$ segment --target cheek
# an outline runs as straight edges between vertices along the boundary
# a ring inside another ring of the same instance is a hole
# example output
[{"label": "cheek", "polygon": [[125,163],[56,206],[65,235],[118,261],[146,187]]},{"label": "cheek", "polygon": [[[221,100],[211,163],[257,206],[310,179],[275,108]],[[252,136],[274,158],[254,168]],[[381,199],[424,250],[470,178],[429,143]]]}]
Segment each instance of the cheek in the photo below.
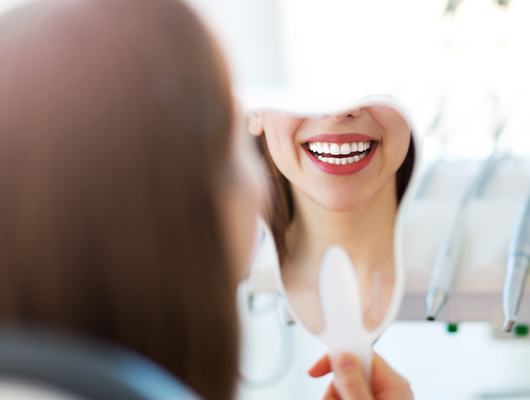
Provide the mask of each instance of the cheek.
[{"label": "cheek", "polygon": [[386,135],[386,144],[384,147],[384,164],[389,173],[393,174],[397,171],[404,161],[411,142],[411,135],[408,127],[404,127],[401,131],[394,131]]},{"label": "cheek", "polygon": [[296,168],[298,161],[298,157],[296,141],[296,133],[303,120],[299,118],[288,117],[284,117],[270,118],[266,119],[264,126],[264,132],[266,143],[272,159],[277,167],[286,175],[293,172],[293,168]]},{"label": "cheek", "polygon": [[278,135],[271,131],[271,133],[265,133],[265,137],[268,150],[274,164],[283,175],[289,178],[294,178],[297,168],[297,160],[298,158],[295,147],[293,146],[292,141],[287,135]]}]

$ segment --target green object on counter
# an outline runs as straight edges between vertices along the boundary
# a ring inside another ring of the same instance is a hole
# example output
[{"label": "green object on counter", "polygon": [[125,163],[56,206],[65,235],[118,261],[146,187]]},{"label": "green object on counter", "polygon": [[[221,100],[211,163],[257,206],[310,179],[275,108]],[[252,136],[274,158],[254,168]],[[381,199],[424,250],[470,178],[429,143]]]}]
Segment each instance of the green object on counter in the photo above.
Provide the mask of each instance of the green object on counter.
[{"label": "green object on counter", "polygon": [[448,323],[446,328],[448,333],[457,333],[459,328],[457,323]]},{"label": "green object on counter", "polygon": [[529,330],[529,329],[528,325],[524,324],[517,324],[514,328],[513,333],[514,331],[514,336],[523,337],[528,336]]}]

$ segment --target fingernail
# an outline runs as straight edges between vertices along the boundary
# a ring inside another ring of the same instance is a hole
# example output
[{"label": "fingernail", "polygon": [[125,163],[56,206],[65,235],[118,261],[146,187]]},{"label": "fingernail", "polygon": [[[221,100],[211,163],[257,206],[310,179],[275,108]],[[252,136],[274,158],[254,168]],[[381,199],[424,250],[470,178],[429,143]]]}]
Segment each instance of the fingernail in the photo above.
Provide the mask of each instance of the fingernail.
[{"label": "fingernail", "polygon": [[339,358],[338,363],[338,367],[340,371],[345,372],[351,372],[354,367],[354,361],[352,357],[346,354],[342,354]]}]

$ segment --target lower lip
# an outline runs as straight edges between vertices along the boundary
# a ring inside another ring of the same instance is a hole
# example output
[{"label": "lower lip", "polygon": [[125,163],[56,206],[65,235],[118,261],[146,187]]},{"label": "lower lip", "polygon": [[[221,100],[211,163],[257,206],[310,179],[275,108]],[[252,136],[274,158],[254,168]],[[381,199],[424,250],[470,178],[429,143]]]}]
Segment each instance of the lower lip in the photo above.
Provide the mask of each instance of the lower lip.
[{"label": "lower lip", "polygon": [[366,157],[359,161],[349,164],[341,165],[331,164],[321,161],[314,157],[310,151],[304,145],[304,149],[312,162],[322,171],[329,174],[339,175],[343,175],[352,174],[356,173],[367,167],[371,161],[378,147],[376,143],[372,143],[372,147]]}]

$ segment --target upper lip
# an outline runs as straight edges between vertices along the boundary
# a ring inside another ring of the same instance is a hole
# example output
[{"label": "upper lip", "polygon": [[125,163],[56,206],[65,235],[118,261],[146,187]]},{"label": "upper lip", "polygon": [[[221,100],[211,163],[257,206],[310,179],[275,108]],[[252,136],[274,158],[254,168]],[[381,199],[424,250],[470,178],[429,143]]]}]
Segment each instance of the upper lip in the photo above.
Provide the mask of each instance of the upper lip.
[{"label": "upper lip", "polygon": [[308,138],[303,141],[303,143],[314,142],[344,143],[358,142],[362,142],[377,141],[374,137],[369,136],[365,134],[355,133],[323,133]]}]

